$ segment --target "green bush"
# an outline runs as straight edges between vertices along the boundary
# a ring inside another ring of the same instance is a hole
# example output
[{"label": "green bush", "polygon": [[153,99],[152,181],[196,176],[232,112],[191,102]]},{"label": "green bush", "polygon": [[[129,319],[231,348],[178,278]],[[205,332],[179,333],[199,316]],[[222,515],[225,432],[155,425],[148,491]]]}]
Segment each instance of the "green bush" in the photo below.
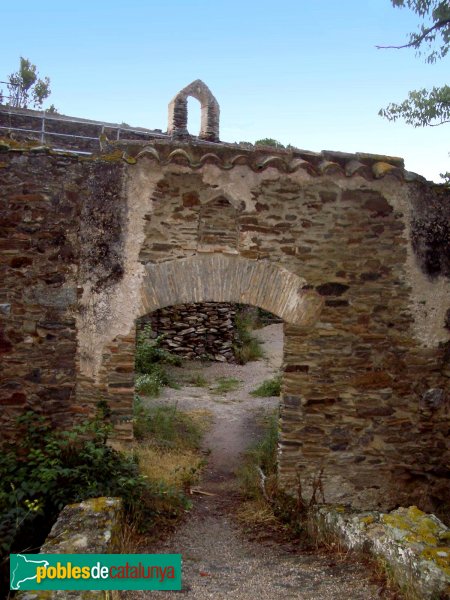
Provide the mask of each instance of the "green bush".
[{"label": "green bush", "polygon": [[0,562],[5,568],[8,554],[38,547],[43,541],[61,509],[67,504],[98,496],[118,496],[123,498],[127,513],[141,529],[150,527],[163,515],[170,518],[188,505],[185,496],[160,484],[150,485],[140,473],[137,461],[132,454],[126,455],[115,450],[107,444],[110,427],[106,421],[104,407],[100,407],[96,418],[66,431],[55,430],[47,420],[33,412],[28,412],[18,419],[17,428],[19,434],[15,443],[3,444],[0,456]]},{"label": "green bush", "polygon": [[250,391],[251,395],[261,397],[268,397],[279,396],[281,392],[281,376],[277,376],[273,378],[263,381],[260,386],[251,392]]},{"label": "green bush", "polygon": [[152,339],[152,330],[150,325],[146,324],[142,331],[138,332],[137,336],[135,362],[135,369],[137,373],[147,374],[151,374],[155,364],[161,364],[163,363],[177,366],[181,366],[182,362],[179,357],[160,347],[161,342],[165,337],[162,335]]},{"label": "green bush", "polygon": [[137,374],[135,386],[137,392],[143,394],[151,396],[158,396],[162,387],[166,386],[177,387],[177,385],[169,375],[163,365],[168,364],[177,366],[181,366],[181,358],[160,347],[160,344],[164,336],[160,336],[152,338],[152,333],[151,326],[147,324],[142,331],[138,333],[137,337],[135,361],[135,370]]},{"label": "green bush", "polygon": [[170,380],[165,369],[163,369],[160,365],[155,364],[152,373],[141,374],[136,376],[135,388],[136,392],[146,395],[154,397],[158,396],[162,387],[169,384]]},{"label": "green bush", "polygon": [[260,342],[251,332],[257,325],[257,318],[255,313],[241,309],[236,315],[234,320],[236,332],[236,338],[233,347],[234,355],[239,364],[245,364],[250,361],[262,358],[264,355]]}]

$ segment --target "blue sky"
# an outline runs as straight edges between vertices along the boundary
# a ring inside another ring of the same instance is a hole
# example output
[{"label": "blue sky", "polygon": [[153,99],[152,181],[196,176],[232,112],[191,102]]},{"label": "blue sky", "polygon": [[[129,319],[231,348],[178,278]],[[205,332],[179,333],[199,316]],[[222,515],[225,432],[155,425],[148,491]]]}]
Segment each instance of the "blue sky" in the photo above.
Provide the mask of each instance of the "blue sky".
[{"label": "blue sky", "polygon": [[[165,130],[167,126],[167,104],[178,91],[198,77],[210,87],[221,107],[221,140],[251,142],[267,136],[309,150],[363,151],[405,157],[407,168],[439,182],[439,172],[450,170],[448,125],[431,128],[414,128],[399,122],[390,123],[378,116],[378,110],[390,102],[403,100],[409,90],[447,84],[448,58],[429,66],[411,50],[376,50],[375,45],[405,43],[409,32],[417,29],[418,20],[410,10],[393,9],[390,0],[285,0],[279,3],[267,0],[107,0],[25,0],[10,2],[3,0],[0,5],[2,28],[2,50],[0,58],[0,80],[17,69],[20,55],[38,66],[40,76],[50,76],[52,93],[50,100],[62,114]],[[191,133],[199,133],[199,104],[191,100],[189,126]]]}]

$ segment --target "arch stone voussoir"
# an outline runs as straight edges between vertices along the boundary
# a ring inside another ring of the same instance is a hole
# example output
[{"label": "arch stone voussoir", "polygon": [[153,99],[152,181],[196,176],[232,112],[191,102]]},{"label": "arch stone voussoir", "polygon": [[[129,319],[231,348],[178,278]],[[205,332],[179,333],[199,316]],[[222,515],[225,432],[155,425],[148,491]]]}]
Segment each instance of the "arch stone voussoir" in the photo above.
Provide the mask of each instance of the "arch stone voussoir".
[{"label": "arch stone voussoir", "polygon": [[255,305],[275,314],[288,323],[301,326],[312,326],[319,317],[323,302],[322,297],[313,290],[306,288],[306,280],[278,265],[265,260],[255,261],[235,256],[215,253],[201,255],[159,263],[146,265],[146,273],[142,286],[142,299],[141,316],[163,307],[187,303],[212,302],[232,302]]}]

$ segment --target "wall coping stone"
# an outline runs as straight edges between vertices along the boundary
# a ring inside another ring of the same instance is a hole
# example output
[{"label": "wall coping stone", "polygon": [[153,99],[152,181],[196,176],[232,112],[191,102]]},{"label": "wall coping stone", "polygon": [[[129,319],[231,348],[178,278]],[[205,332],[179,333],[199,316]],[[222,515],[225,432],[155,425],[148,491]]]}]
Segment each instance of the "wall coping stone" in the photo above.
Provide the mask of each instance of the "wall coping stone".
[{"label": "wall coping stone", "polygon": [[313,513],[319,539],[330,535],[338,537],[347,548],[371,554],[387,566],[395,581],[403,591],[414,591],[422,600],[432,600],[438,597],[449,597],[450,593],[450,529],[434,515],[425,513],[415,506],[407,508],[402,507],[385,514],[374,511],[356,512],[341,506],[318,506]]},{"label": "wall coping stone", "polygon": [[[118,552],[119,547],[119,537],[122,520],[122,500],[118,498],[101,497],[86,500],[80,503],[71,504],[64,507],[41,549],[40,554],[106,554]],[[94,599],[115,600],[119,598],[117,591],[113,592],[104,590],[90,591],[66,591],[62,590],[48,591],[28,591],[18,592],[16,598],[20,600],[89,600]]]}]

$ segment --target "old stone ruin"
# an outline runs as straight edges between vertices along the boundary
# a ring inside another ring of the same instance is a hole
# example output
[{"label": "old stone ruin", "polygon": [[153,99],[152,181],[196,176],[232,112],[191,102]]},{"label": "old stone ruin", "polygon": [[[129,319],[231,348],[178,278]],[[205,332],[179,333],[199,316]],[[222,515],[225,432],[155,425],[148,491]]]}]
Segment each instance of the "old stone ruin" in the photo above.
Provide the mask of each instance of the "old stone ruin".
[{"label": "old stone ruin", "polygon": [[216,303],[185,304],[160,309],[138,321],[138,330],[143,331],[146,324],[150,325],[153,338],[161,338],[160,346],[168,351],[188,360],[212,360],[224,362],[236,362],[233,347],[237,340],[236,329],[234,325],[234,320],[236,313],[236,306],[229,303]]},{"label": "old stone ruin", "polygon": [[[449,499],[448,409],[449,405],[449,191],[405,170],[402,159],[365,153],[321,152],[223,143],[219,141],[219,106],[207,87],[199,80],[181,91],[170,104],[167,133],[1,107],[0,202],[2,235],[0,241],[0,393],[2,434],[14,437],[14,417],[30,407],[50,416],[56,426],[67,425],[93,412],[98,401],[107,400],[113,412],[116,437],[131,439],[136,321],[153,313],[163,318],[168,307],[204,303],[247,303],[273,313],[285,321],[279,449],[279,482],[287,491],[295,489],[300,476],[306,494],[317,471],[322,470],[325,501],[366,509],[384,510],[415,504],[431,512]],[[202,123],[199,137],[187,134],[186,97],[195,96],[202,105]]]}]

